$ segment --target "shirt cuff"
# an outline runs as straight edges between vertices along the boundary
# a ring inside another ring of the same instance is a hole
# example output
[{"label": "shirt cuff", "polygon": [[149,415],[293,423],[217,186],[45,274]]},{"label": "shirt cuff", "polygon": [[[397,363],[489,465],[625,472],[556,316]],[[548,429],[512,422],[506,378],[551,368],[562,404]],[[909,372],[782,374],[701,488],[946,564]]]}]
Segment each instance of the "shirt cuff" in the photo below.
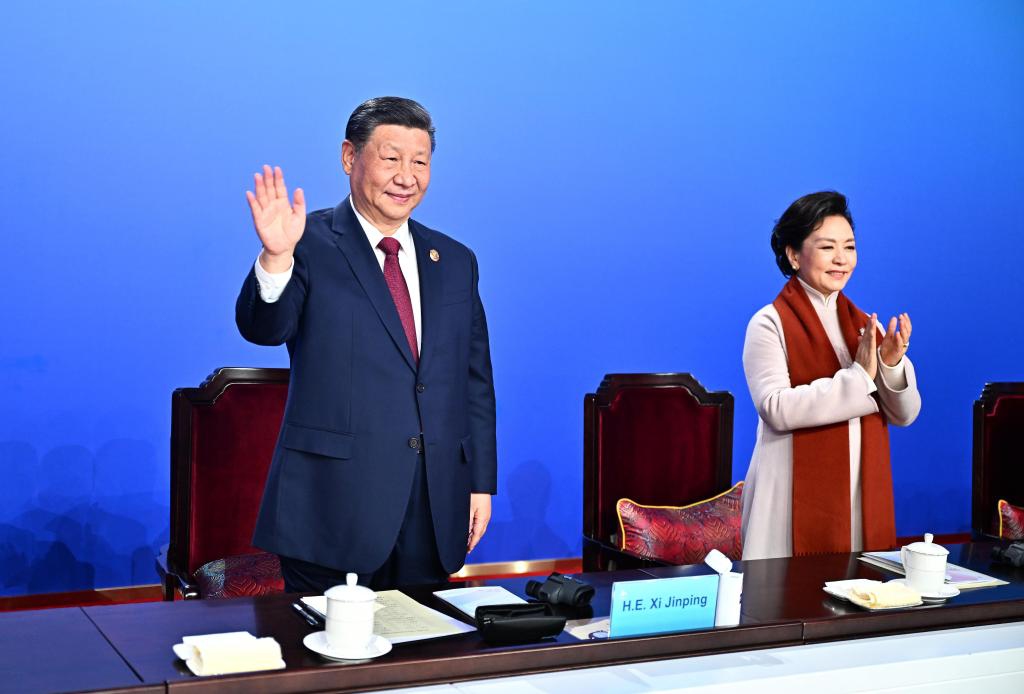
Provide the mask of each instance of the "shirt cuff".
[{"label": "shirt cuff", "polygon": [[863,367],[858,362],[854,361],[851,365],[851,368],[862,375],[868,385],[868,393],[869,395],[877,391],[877,387]]},{"label": "shirt cuff", "polygon": [[894,366],[887,366],[881,358],[881,354],[879,349],[878,361],[879,367],[879,372],[887,389],[894,392],[899,392],[906,389],[908,386],[906,375],[906,362],[904,356],[901,356],[900,361]]},{"label": "shirt cuff", "polygon": [[294,257],[293,257],[289,268],[283,272],[277,273],[271,273],[265,270],[261,265],[258,257],[255,263],[254,269],[259,288],[261,299],[266,303],[274,303],[279,299],[292,275],[294,267]]}]

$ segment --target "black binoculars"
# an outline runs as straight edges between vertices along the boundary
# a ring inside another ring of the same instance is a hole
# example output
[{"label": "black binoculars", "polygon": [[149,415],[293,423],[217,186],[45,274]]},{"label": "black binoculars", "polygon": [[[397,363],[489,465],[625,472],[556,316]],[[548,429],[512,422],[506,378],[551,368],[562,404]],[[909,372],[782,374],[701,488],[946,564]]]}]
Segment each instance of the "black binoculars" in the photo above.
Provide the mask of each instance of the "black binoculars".
[{"label": "black binoculars", "polygon": [[528,596],[553,605],[563,605],[575,607],[581,607],[589,604],[595,593],[593,587],[573,577],[554,572],[542,583],[532,580],[528,581],[525,591]]},{"label": "black binoculars", "polygon": [[995,561],[1005,563],[1018,568],[1024,567],[1024,543],[1020,542],[1015,542],[1004,548],[997,546],[992,548],[992,557]]}]

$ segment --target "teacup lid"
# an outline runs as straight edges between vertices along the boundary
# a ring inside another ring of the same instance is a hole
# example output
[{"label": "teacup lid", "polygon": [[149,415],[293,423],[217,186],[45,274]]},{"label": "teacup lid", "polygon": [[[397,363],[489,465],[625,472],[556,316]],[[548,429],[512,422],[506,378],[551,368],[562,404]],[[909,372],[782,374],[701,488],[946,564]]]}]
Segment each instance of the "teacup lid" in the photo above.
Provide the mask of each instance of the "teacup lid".
[{"label": "teacup lid", "polygon": [[948,555],[948,550],[940,545],[933,543],[933,533],[925,533],[923,542],[918,541],[904,547],[909,551],[936,556],[944,555]]},{"label": "teacup lid", "polygon": [[345,602],[366,602],[375,600],[376,594],[370,588],[363,586],[357,584],[358,577],[356,573],[346,573],[346,584],[337,585],[330,588],[324,593],[325,597],[329,600],[337,600]]}]

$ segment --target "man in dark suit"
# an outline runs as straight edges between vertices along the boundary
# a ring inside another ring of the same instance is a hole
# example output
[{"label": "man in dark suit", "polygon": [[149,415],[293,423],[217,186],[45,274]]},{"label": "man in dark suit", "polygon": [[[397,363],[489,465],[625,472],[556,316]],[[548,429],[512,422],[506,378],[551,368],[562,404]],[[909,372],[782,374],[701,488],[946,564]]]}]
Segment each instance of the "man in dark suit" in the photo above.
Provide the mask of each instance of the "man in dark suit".
[{"label": "man in dark suit", "polygon": [[342,147],[342,164],[350,179],[351,195],[335,207],[306,214],[303,191],[297,188],[290,202],[281,169],[265,166],[247,197],[263,249],[243,285],[236,306],[236,322],[245,340],[264,345],[287,344],[291,365],[288,400],[255,531],[254,544],[279,555],[288,591],[322,591],[353,572],[374,589],[441,581],[458,569],[487,528],[496,486],[495,404],[486,321],[478,290],[476,256],[464,245],[409,218],[427,190],[435,141],[431,117],[416,101],[384,96],[361,104],[350,117]]}]

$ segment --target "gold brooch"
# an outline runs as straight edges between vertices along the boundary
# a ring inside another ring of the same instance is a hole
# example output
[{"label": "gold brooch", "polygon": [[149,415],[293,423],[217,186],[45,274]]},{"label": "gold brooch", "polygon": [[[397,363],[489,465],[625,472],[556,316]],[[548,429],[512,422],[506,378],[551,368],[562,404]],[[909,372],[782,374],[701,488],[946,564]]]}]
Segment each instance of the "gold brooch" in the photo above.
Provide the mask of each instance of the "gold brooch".
[{"label": "gold brooch", "polygon": [[440,258],[439,252],[435,249],[430,249],[429,254],[430,259],[434,262],[438,262]]}]

